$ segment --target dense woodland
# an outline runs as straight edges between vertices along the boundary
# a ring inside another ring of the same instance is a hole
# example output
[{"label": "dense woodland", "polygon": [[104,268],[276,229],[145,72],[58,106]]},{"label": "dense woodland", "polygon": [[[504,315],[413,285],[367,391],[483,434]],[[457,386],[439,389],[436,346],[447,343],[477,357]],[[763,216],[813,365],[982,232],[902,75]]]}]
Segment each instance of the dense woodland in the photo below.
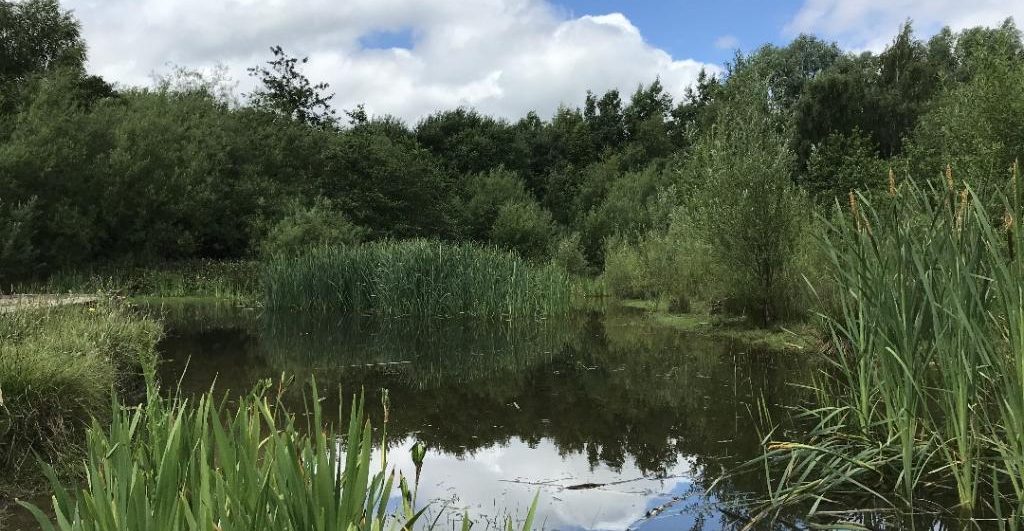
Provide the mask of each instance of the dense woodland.
[{"label": "dense woodland", "polygon": [[103,264],[151,264],[199,258],[232,259],[291,252],[306,245],[418,237],[484,242],[513,250],[530,260],[559,263],[574,274],[600,275],[615,295],[659,298],[685,308],[693,299],[723,305],[771,321],[800,312],[803,280],[818,268],[813,231],[854,189],[870,193],[907,178],[942,180],[947,167],[977,188],[1006,182],[1012,164],[1024,150],[1024,97],[1024,44],[1015,23],[921,37],[908,21],[883,53],[851,53],[811,35],[737,55],[721,77],[706,75],[682,94],[669,94],[656,78],[630,94],[589,92],[549,117],[530,113],[515,121],[492,118],[465,107],[437,112],[412,125],[390,116],[369,116],[362,108],[333,110],[330,88],[302,75],[303,59],[274,46],[266,63],[249,69],[258,86],[251,94],[237,95],[231,80],[179,68],[148,88],[119,86],[89,74],[78,22],[54,0],[0,1],[0,284]]}]

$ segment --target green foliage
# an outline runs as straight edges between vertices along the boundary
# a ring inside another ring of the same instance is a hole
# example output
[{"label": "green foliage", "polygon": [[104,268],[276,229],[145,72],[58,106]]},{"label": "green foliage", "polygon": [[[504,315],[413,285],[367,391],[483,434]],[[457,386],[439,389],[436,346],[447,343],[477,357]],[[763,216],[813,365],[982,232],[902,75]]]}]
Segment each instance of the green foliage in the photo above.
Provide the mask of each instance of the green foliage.
[{"label": "green foliage", "polygon": [[[802,470],[800,476],[785,474],[768,482],[775,486],[768,511],[829,492],[830,496],[863,495],[898,511],[909,512],[944,498],[962,516],[991,515],[1012,523],[1024,516],[1024,493],[1020,482],[1024,452],[1021,436],[1024,411],[1024,301],[1019,285],[1024,266],[1020,252],[1022,237],[1016,221],[1024,211],[1015,176],[1010,188],[994,197],[977,197],[966,184],[953,190],[906,181],[891,195],[871,200],[860,194],[849,210],[835,217],[825,242],[833,281],[844,288],[835,292],[837,310],[827,316],[831,340],[830,362],[834,365],[818,388],[820,408],[808,413],[818,424],[805,441],[769,445],[766,460],[782,460],[788,470]],[[1005,219],[994,223],[989,211],[991,204],[1003,204]],[[827,512],[828,502],[814,507]]]},{"label": "green foliage", "polygon": [[36,258],[36,250],[32,242],[34,226],[35,200],[19,205],[7,205],[0,199],[0,294],[9,282],[22,279],[30,274]]},{"label": "green foliage", "polygon": [[708,259],[710,249],[699,238],[683,209],[678,209],[672,216],[672,221],[667,229],[652,230],[633,242],[613,237],[608,240],[602,279],[612,294],[620,298],[647,298],[666,303],[671,311],[687,313],[694,301],[709,296],[708,287],[715,273]]},{"label": "green foliage", "polygon": [[[80,24],[67,11],[62,10],[57,0],[34,0],[18,1],[2,0],[0,4],[0,115],[12,110],[27,83],[32,77],[50,70],[63,69],[82,70],[85,62],[85,45],[80,36]],[[3,131],[0,127],[0,139]]]},{"label": "green foliage", "polygon": [[637,298],[646,296],[640,253],[625,241],[619,238],[610,238],[606,243],[607,248],[604,254],[604,266],[601,278],[609,292],[614,296],[620,298]]},{"label": "green foliage", "polygon": [[373,231],[373,236],[402,238],[424,236],[451,237],[453,230],[452,207],[457,189],[451,176],[439,169],[431,155],[410,135],[402,134],[393,123],[372,122],[341,134],[326,131],[312,141],[317,143],[308,148],[324,159],[325,170],[312,178],[315,192],[328,198],[357,224]]},{"label": "green foliage", "polygon": [[155,344],[161,334],[161,328],[156,322],[138,317],[114,307],[101,305],[94,307],[64,307],[48,309],[16,308],[0,308],[0,467],[6,472],[0,484],[0,492],[30,486],[39,478],[33,475],[35,454],[61,469],[78,458],[85,428],[96,411],[104,411],[112,389],[130,390],[142,381],[142,373],[153,370],[156,361]]},{"label": "green foliage", "polygon": [[500,167],[487,172],[469,177],[465,183],[465,198],[461,208],[467,236],[478,241],[487,241],[502,208],[508,203],[525,204],[535,201],[526,189],[523,180],[515,173]]},{"label": "green foliage", "polygon": [[522,164],[526,159],[525,146],[518,142],[515,128],[506,122],[483,115],[472,109],[460,108],[436,113],[425,118],[415,127],[415,136],[418,143],[435,155],[447,169],[459,174],[476,174],[486,172],[493,168],[505,167],[513,171],[525,169]]},{"label": "green foliage", "polygon": [[754,76],[741,79],[733,79],[733,83],[746,83],[746,87],[724,104],[713,132],[701,141],[688,171],[695,175],[688,180],[702,183],[688,207],[693,211],[692,217],[699,239],[707,248],[714,263],[716,289],[720,297],[764,324],[799,313],[800,277],[794,267],[800,241],[807,225],[808,204],[802,191],[795,187],[790,178],[794,157],[787,144],[783,117],[770,107],[766,88]]},{"label": "green foliage", "polygon": [[583,275],[589,272],[589,265],[584,255],[580,239],[579,233],[571,233],[558,238],[554,245],[552,252],[552,262],[566,270],[569,273],[573,275]]},{"label": "green foliage", "polygon": [[551,215],[540,207],[535,201],[518,203],[514,202],[506,202],[500,209],[490,232],[490,241],[502,248],[512,250],[524,258],[535,260],[541,260],[549,255],[551,243],[556,231]]},{"label": "green foliage", "polygon": [[634,239],[653,227],[667,224],[668,206],[662,201],[658,194],[668,185],[670,176],[660,168],[653,165],[641,171],[622,173],[617,170],[613,160],[596,167],[588,174],[580,196],[580,225],[582,239],[587,258],[593,263],[601,263],[606,239],[613,236],[623,236]]},{"label": "green foliage", "polygon": [[[957,176],[970,182],[983,197],[992,197],[990,192],[999,188],[1006,178],[1011,164],[1024,155],[1024,123],[1006,117],[1019,116],[1024,110],[1024,97],[1019,89],[1024,80],[1024,53],[1018,52],[1009,56],[972,45],[971,61],[974,65],[971,78],[964,83],[952,85],[936,98],[930,111],[923,116],[911,136],[907,157],[912,175],[938,175],[948,164],[955,168]],[[1020,35],[1013,29],[1019,47]]]},{"label": "green foliage", "polygon": [[[257,78],[261,84],[250,96],[254,107],[292,119],[302,123],[320,127],[334,125],[336,121],[335,112],[329,104],[334,94],[326,95],[322,92],[330,87],[325,83],[312,84],[307,77],[298,70],[298,65],[308,63],[308,58],[299,59],[288,55],[279,45],[271,47],[274,59],[265,63],[270,67],[260,66],[248,68],[250,76]],[[361,115],[365,120],[365,112]]]},{"label": "green foliage", "polygon": [[[413,497],[403,477],[387,470],[386,450],[376,471],[373,462],[373,430],[360,399],[353,400],[345,433],[346,420],[340,407],[336,418],[325,419],[316,389],[313,385],[309,424],[303,428],[278,402],[268,397],[269,383],[252,392],[231,409],[211,391],[193,400],[183,398],[163,399],[156,388],[150,388],[148,400],[138,408],[127,408],[114,400],[109,430],[94,423],[88,434],[85,487],[75,496],[52,475],[54,521],[36,506],[26,504],[44,529],[77,530],[143,529],[164,530],[253,529],[312,530],[412,528],[421,513],[413,512]],[[402,508],[393,515],[388,513],[388,504],[397,494]],[[345,440],[344,453],[337,439]]]},{"label": "green foliage", "polygon": [[819,202],[829,206],[838,200],[843,202],[850,191],[865,191],[883,190],[887,185],[886,177],[888,170],[886,162],[878,156],[877,150],[870,139],[857,128],[848,135],[833,133],[812,149],[807,165],[807,170],[801,182],[810,195]]},{"label": "green foliage", "polygon": [[15,284],[16,293],[91,293],[114,294],[143,297],[166,297],[175,298],[198,297],[250,302],[257,301],[261,293],[260,263],[252,260],[191,260],[165,263],[156,266],[132,266],[124,264],[113,264],[56,272],[45,281]]},{"label": "green foliage", "polygon": [[398,242],[384,241],[355,246],[316,249],[296,258],[275,258],[269,262],[265,283],[265,306],[271,310],[327,310],[358,314],[373,313],[389,317],[420,316],[454,317],[463,315],[490,318],[522,318],[566,314],[570,309],[570,284],[565,272],[551,265],[529,265],[513,253],[473,244],[450,244],[425,240],[409,240]]},{"label": "green foliage", "polygon": [[334,209],[330,201],[318,198],[311,207],[304,207],[298,204],[293,205],[292,212],[283,218],[271,228],[261,247],[264,254],[273,255],[295,256],[314,247],[326,246],[355,245],[361,242],[367,231],[353,224],[340,212]]}]

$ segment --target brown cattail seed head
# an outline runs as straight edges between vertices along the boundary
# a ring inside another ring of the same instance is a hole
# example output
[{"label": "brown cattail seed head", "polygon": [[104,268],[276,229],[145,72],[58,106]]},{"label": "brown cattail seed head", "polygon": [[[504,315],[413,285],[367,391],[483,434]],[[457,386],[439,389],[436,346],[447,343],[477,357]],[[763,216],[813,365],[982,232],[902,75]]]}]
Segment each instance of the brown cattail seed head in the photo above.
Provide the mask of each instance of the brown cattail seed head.
[{"label": "brown cattail seed head", "polygon": [[851,190],[849,193],[849,202],[851,213],[856,225],[857,230],[860,231],[861,227],[861,223],[858,206],[857,198],[855,193]]},{"label": "brown cattail seed head", "polygon": [[966,184],[964,188],[959,195],[959,201],[956,214],[955,227],[958,234],[962,231],[963,225],[969,194]]},{"label": "brown cattail seed head", "polygon": [[955,183],[953,177],[952,169],[951,164],[947,164],[945,171],[945,175],[947,187],[950,192],[954,192],[955,188]]},{"label": "brown cattail seed head", "polygon": [[897,188],[896,183],[895,175],[892,167],[889,167],[888,174],[888,191],[890,196],[895,196]]}]

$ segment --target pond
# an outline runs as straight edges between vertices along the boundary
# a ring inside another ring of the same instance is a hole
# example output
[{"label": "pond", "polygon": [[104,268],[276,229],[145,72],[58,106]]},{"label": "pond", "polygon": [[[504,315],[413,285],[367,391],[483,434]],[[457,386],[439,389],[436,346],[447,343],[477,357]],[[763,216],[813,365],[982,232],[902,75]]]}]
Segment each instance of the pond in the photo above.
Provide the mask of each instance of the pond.
[{"label": "pond", "polygon": [[428,501],[441,529],[453,527],[465,511],[482,527],[510,515],[523,516],[539,491],[538,518],[546,529],[742,529],[742,509],[720,502],[759,496],[763,479],[739,477],[720,483],[713,497],[704,493],[724,471],[759,455],[758,415],[771,414],[776,421],[807,396],[796,384],[808,382],[812,374],[805,356],[750,351],[740,345],[686,334],[658,325],[637,313],[607,313],[528,323],[445,320],[419,321],[300,315],[273,316],[227,306],[164,304],[150,308],[166,320],[167,336],[160,345],[162,381],[179,382],[184,393],[200,393],[215,385],[218,390],[245,393],[262,379],[294,376],[288,399],[302,411],[302,383],[314,376],[320,389],[341,389],[346,396],[363,391],[374,426],[381,426],[383,394],[387,392],[389,464],[414,477],[410,448],[419,441],[428,448],[418,492],[420,505]]}]

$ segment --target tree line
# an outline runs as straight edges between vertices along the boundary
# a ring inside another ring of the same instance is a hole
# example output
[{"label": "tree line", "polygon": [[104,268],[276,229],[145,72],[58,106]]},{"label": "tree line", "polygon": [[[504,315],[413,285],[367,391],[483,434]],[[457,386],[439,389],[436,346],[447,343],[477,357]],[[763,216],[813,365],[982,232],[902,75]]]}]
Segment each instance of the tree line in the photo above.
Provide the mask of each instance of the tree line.
[{"label": "tree line", "polygon": [[196,258],[243,258],[298,249],[311,244],[422,237],[493,244],[538,261],[554,260],[577,274],[602,275],[610,289],[623,296],[660,297],[683,307],[698,299],[771,321],[799,311],[802,278],[819,266],[812,243],[816,213],[824,215],[852,191],[884,191],[892,179],[941,177],[947,166],[977,187],[1003,183],[1024,145],[1024,43],[1013,21],[921,38],[908,21],[882,53],[852,53],[811,35],[734,56],[721,77],[703,73],[693,87],[671,96],[656,78],[626,95],[616,90],[582,94],[582,104],[561,106],[550,118],[531,112],[517,120],[494,118],[465,107],[437,112],[411,125],[391,116],[368,116],[363,107],[336,112],[329,87],[303,75],[303,60],[274,45],[267,62],[249,69],[257,88],[239,99],[226,78],[178,69],[148,88],[115,86],[85,69],[87,50],[77,20],[55,0],[0,1],[0,283],[98,264],[144,264]]}]

